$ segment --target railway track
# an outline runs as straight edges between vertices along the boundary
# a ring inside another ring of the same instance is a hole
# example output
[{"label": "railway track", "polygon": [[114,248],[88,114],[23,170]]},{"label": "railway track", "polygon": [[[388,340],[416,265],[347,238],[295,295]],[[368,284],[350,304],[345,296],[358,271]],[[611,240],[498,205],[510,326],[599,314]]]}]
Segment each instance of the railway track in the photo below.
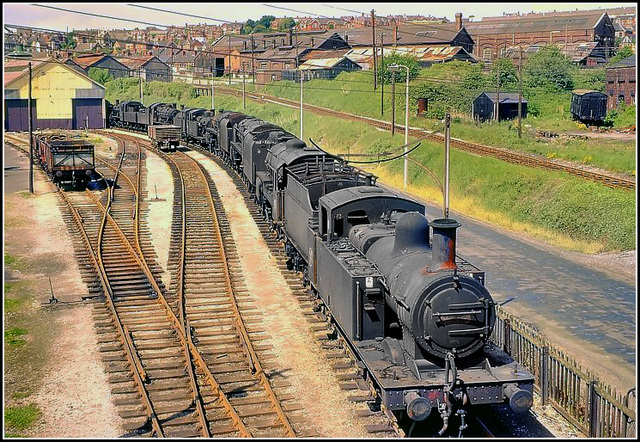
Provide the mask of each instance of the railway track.
[{"label": "railway track", "polygon": [[[171,164],[181,190],[178,194],[181,210],[180,223],[174,223],[174,235],[180,244],[175,259],[173,285],[175,289],[166,296],[176,319],[200,368],[204,367],[206,382],[202,382],[199,395],[194,395],[193,401],[201,416],[199,428],[211,427],[209,435],[204,431],[202,436],[247,437],[281,437],[298,435],[285,411],[295,412],[297,408],[291,397],[278,397],[271,386],[261,359],[269,360],[269,346],[261,343],[266,337],[259,325],[258,313],[250,305],[242,307],[240,298],[247,297],[240,287],[241,277],[232,277],[239,271],[230,269],[225,251],[230,245],[224,241],[214,203],[215,189],[200,166],[186,155],[179,153],[164,158]],[[192,390],[197,390],[197,384],[192,380]]]},{"label": "railway track", "polygon": [[[162,155],[171,166],[179,193],[175,192],[180,214],[173,235],[179,244],[170,292],[157,282],[162,270],[156,263],[146,226],[141,225],[141,201],[145,199],[142,168],[143,153],[139,140],[120,136],[119,165],[100,160],[114,176],[112,182],[118,184],[116,198],[114,185],[100,197],[91,192],[59,192],[68,210],[65,218],[79,232],[83,266],[97,269],[93,285],[100,285],[94,292],[104,294],[105,304],[96,306],[95,315],[101,351],[120,413],[130,434],[176,437],[235,437],[248,436],[271,437],[305,435],[294,430],[282,408],[296,410],[295,403],[285,396],[281,406],[271,388],[260,360],[269,359],[268,348],[250,343],[265,337],[250,303],[243,308],[236,298],[243,298],[242,283],[230,271],[238,257],[224,252],[233,248],[226,224],[216,222],[219,212],[224,219],[224,211],[216,199],[215,187],[199,164],[185,154]],[[202,150],[228,172],[241,192],[289,285],[301,304],[308,307],[307,314],[332,361],[343,388],[352,392],[351,400],[365,404],[357,416],[376,421],[364,426],[375,437],[396,437],[406,435],[391,412],[377,408],[374,387],[363,380],[354,356],[331,322],[330,317],[303,285],[299,275],[288,269],[283,246],[272,234],[252,196],[245,189],[240,178],[216,157]],[[136,147],[133,152],[124,154],[125,140]],[[485,436],[492,437],[487,428],[479,421]],[[229,311],[239,314],[231,319]]]},{"label": "railway track", "polygon": [[[636,187],[636,181],[603,173],[587,170],[583,168],[563,164],[530,154],[516,152],[506,149],[483,145],[464,141],[459,139],[451,138],[451,146],[477,155],[490,156],[512,163],[549,170],[562,171],[580,177],[601,183],[605,186],[633,191]],[[392,127],[391,123],[376,119],[330,109],[310,104],[304,104],[304,109],[320,115],[324,115],[363,122],[384,130],[391,131]],[[299,108],[300,102],[263,94],[247,93],[248,97],[258,101],[279,103],[292,107]],[[444,135],[417,128],[409,127],[409,135],[418,138],[428,138],[439,143],[444,143]],[[235,89],[218,86],[216,90],[222,90],[231,95],[241,96],[242,92]],[[404,134],[404,126],[396,126],[396,131]]]},{"label": "railway track", "polygon": [[[154,252],[140,225],[140,201],[143,197],[138,189],[143,189],[141,167],[142,152],[137,145],[137,152],[124,155],[120,152],[118,167],[100,160],[109,170],[102,169],[103,176],[114,171],[113,185],[100,197],[91,192],[70,192],[58,191],[65,220],[70,227],[84,280],[88,283],[93,298],[105,301],[95,307],[94,317],[101,351],[118,410],[130,435],[153,435],[161,437],[218,437],[287,436],[289,431],[280,431],[284,424],[264,421],[265,411],[257,411],[255,396],[249,397],[254,388],[255,380],[243,386],[226,381],[224,385],[216,381],[203,355],[194,342],[190,320],[183,305],[171,306],[164,296],[165,289],[155,281],[162,270],[154,262]],[[28,153],[24,140],[15,137],[10,143]],[[235,394],[238,399],[233,406],[228,398]],[[234,387],[234,393],[230,395],[223,390]],[[118,144],[122,150],[125,142]],[[235,411],[244,406],[243,412]],[[136,177],[134,182],[128,175]]]}]

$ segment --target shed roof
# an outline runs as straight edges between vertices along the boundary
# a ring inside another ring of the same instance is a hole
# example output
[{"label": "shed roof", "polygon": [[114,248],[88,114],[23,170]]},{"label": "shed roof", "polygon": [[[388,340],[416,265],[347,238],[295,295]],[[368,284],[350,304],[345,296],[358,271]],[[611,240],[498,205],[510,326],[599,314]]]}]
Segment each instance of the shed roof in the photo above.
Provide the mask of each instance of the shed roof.
[{"label": "shed roof", "polygon": [[152,56],[139,57],[131,58],[121,57],[117,57],[116,60],[120,62],[126,66],[130,69],[136,69],[141,67],[145,65],[154,59],[159,62],[164,63],[155,56],[151,55]]},{"label": "shed roof", "polygon": [[508,34],[517,33],[548,32],[554,30],[591,30],[601,21],[607,12],[597,11],[583,14],[574,14],[563,16],[523,18],[519,19],[509,18],[501,20],[497,20],[473,22],[467,22],[465,26],[468,32],[472,35],[480,35],[506,33]]},{"label": "shed roof", "polygon": [[598,91],[593,90],[581,89],[575,89],[577,90],[573,90],[572,93],[578,95],[583,95],[592,93],[604,95],[607,95],[603,93]]},{"label": "shed roof", "polygon": [[[4,87],[7,88],[18,79],[28,75],[28,64],[29,60],[14,60],[7,62],[5,62]],[[50,59],[39,61],[36,63],[32,63],[32,75],[39,71],[46,68],[47,65],[52,64],[58,64],[76,75],[83,77],[99,88],[106,89],[106,87],[95,81],[83,73],[53,58],[48,58]],[[17,69],[21,65],[15,62],[22,62],[22,69]],[[7,65],[14,68],[12,70],[7,70]]]},{"label": "shed roof", "polygon": [[636,67],[636,55],[634,54],[608,67],[606,69],[617,68]]},{"label": "shed roof", "polygon": [[[519,94],[511,92],[499,92],[499,99],[500,103],[517,103],[519,100]],[[480,96],[484,94],[494,102],[498,99],[496,92],[484,92],[479,95],[476,99],[480,97]],[[527,103],[527,100],[522,96],[522,103]]]}]

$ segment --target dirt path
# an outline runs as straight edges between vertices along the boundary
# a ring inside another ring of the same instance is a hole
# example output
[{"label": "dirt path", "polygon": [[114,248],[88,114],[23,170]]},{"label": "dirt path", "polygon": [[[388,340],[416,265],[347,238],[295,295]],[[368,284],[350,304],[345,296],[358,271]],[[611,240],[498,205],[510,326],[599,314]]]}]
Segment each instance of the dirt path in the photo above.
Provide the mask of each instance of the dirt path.
[{"label": "dirt path", "polygon": [[[26,183],[26,173],[9,174],[5,180],[16,180],[11,184],[16,191],[5,194],[5,209],[4,238],[5,254],[14,257],[18,265],[8,267],[13,280],[27,282],[33,292],[11,294],[17,298],[28,299],[28,307],[14,314],[29,332],[27,343],[19,350],[27,356],[16,353],[16,358],[4,362],[16,364],[4,368],[5,386],[10,388],[5,394],[5,406],[36,403],[43,415],[26,434],[31,437],[63,438],[72,437],[117,437],[123,434],[120,419],[115,409],[99,352],[92,317],[92,306],[79,303],[80,296],[88,291],[81,279],[69,235],[58,208],[54,187],[39,169],[35,169],[34,196],[22,192],[20,182]],[[41,309],[41,303],[46,303],[51,295],[48,277],[51,278],[54,294],[60,303],[51,308]],[[29,167],[25,155],[21,154],[19,165],[23,171]],[[26,390],[34,393],[26,396],[14,393]]]}]

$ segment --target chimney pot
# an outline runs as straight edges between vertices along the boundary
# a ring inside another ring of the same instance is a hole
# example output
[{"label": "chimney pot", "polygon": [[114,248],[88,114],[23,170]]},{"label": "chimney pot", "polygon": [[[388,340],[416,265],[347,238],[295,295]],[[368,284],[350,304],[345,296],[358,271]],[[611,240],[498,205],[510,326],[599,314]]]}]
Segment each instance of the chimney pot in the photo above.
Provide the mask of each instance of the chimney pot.
[{"label": "chimney pot", "polygon": [[455,14],[455,18],[456,22],[457,30],[460,30],[462,27],[462,13],[459,13],[459,12]]}]

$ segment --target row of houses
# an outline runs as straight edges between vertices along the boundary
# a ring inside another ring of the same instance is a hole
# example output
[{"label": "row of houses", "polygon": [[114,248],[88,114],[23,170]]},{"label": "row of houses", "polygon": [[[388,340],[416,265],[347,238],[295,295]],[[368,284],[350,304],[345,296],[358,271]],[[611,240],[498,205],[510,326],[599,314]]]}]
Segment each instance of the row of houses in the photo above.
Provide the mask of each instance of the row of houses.
[{"label": "row of houses", "polygon": [[131,77],[140,77],[145,81],[159,81],[168,82],[172,81],[172,74],[171,67],[159,59],[155,56],[135,57],[116,57],[108,55],[104,53],[96,53],[94,54],[82,54],[77,56],[64,59],[63,63],[83,73],[88,74],[91,68],[103,69],[109,72],[114,78]]},{"label": "row of houses", "polygon": [[[179,81],[204,85],[209,84],[210,77],[228,74],[250,76],[261,84],[285,78],[300,78],[291,71],[298,69],[304,73],[304,78],[332,78],[343,70],[373,69],[376,58],[394,53],[415,56],[423,67],[454,60],[491,62],[498,57],[511,57],[516,65],[547,44],[557,44],[577,65],[590,66],[602,65],[612,53],[612,24],[607,14],[580,13],[558,16],[546,16],[514,20],[513,16],[501,20],[489,20],[484,28],[480,26],[481,22],[468,22],[458,12],[455,22],[429,26],[410,24],[395,27],[355,28],[298,32],[275,32],[246,36],[230,34],[222,36],[206,50],[180,48],[174,42],[167,45],[151,44],[145,56],[127,57],[112,56],[105,53],[81,54],[64,59],[65,63],[86,73],[93,67],[108,69],[114,77],[139,76],[146,80]],[[565,26],[565,41],[557,41],[558,32],[548,30],[558,25]],[[508,40],[497,38],[506,36],[507,28],[511,30]],[[476,29],[475,41],[468,29]],[[492,39],[485,36],[494,31]],[[503,26],[508,22],[510,27]]]},{"label": "row of houses", "polygon": [[[371,17],[363,15],[361,22],[347,24],[327,18],[308,20],[298,19],[306,30],[296,32],[294,43],[290,33],[275,30],[248,36],[235,33],[235,29],[229,29],[209,44],[206,24],[196,28],[199,38],[192,32],[194,25],[163,30],[153,27],[142,30],[117,30],[85,33],[78,30],[75,35],[79,42],[77,51],[86,50],[81,45],[94,44],[93,51],[102,50],[123,54],[156,55],[167,53],[174,58],[182,49],[185,63],[189,62],[188,55],[194,56],[200,52],[214,52],[224,55],[226,70],[239,71],[240,58],[248,54],[254,57],[268,50],[288,46],[315,48],[318,40],[324,40],[337,33],[352,49],[442,44],[462,47],[477,60],[490,63],[501,57],[510,56],[519,61],[519,55],[512,55],[523,48],[523,59],[545,45],[556,44],[576,63],[585,66],[596,66],[605,63],[625,41],[635,47],[635,8],[612,9],[614,20],[603,10],[537,14],[526,14],[521,16],[487,17],[480,21],[472,21],[472,17],[463,18],[461,13],[455,14],[455,24],[432,16],[422,21],[406,22],[394,21],[371,28]],[[50,42],[58,42],[64,38],[60,35],[53,35]],[[5,50],[10,49],[6,46],[10,36],[5,37]],[[23,35],[23,30],[16,30],[15,35]]]}]

